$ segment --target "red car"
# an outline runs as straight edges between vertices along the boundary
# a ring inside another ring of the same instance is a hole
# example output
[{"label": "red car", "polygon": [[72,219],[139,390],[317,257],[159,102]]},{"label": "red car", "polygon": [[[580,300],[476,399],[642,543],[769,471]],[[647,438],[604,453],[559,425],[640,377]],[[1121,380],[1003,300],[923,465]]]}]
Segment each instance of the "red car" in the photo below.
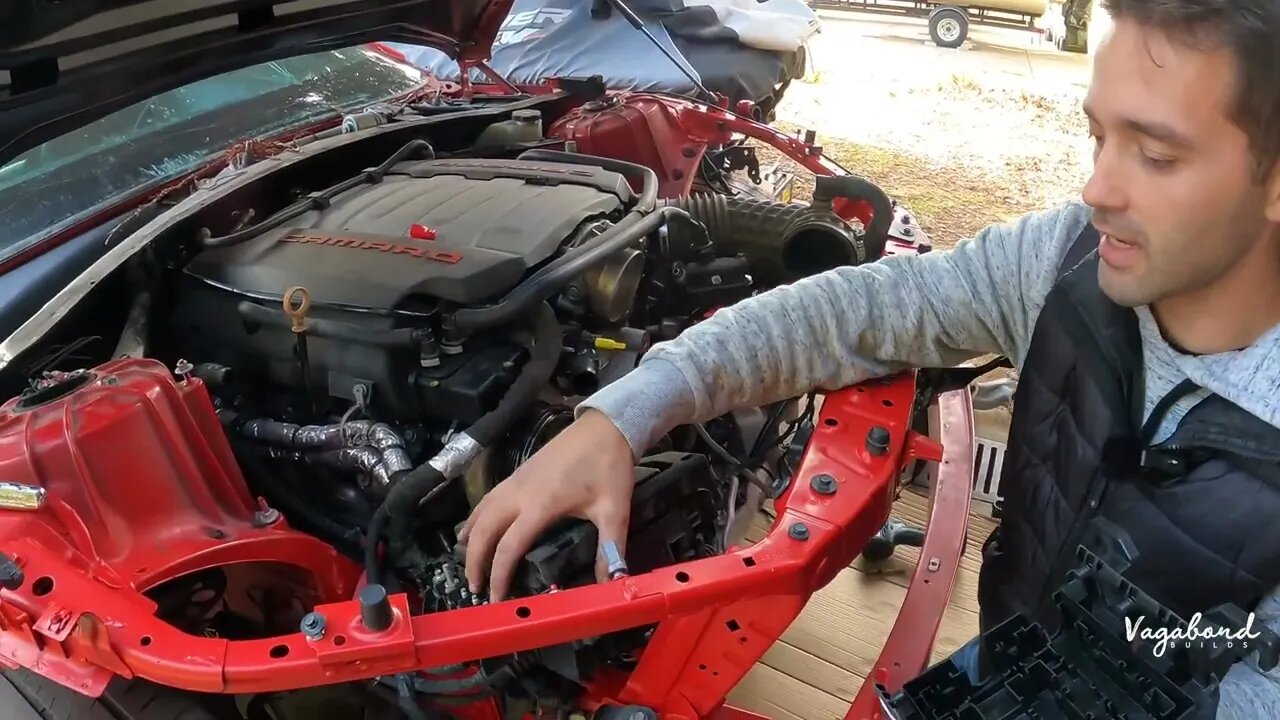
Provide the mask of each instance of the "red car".
[{"label": "red car", "polygon": [[[788,138],[753,120],[752,108],[651,93],[605,93],[598,78],[568,78],[517,88],[483,64],[508,7],[505,0],[222,2],[10,3],[0,61],[9,81],[0,104],[0,392],[0,703],[9,717],[50,719],[668,717],[730,715],[723,699],[806,603],[884,524],[905,466],[943,459],[943,447],[919,431],[930,394],[909,375],[828,394],[820,410],[800,397],[676,430],[639,463],[628,557],[615,559],[611,581],[596,581],[594,527],[572,521],[554,529],[522,561],[516,598],[492,604],[465,589],[454,531],[476,501],[567,423],[577,400],[629,370],[645,349],[743,297],[826,269],[929,248],[921,230],[879,187],[826,159],[812,137]],[[923,669],[964,531],[971,433],[965,392],[941,400],[947,458],[936,488],[959,524],[931,526],[930,575],[902,612],[912,636],[894,634],[874,679],[892,688]],[[752,144],[770,144],[818,176],[811,203],[784,202],[749,180],[760,172]],[[485,84],[445,84],[399,61],[378,42],[434,45],[491,79]],[[745,546],[736,531],[763,504],[777,512],[771,535]],[[879,702],[870,683],[850,716],[872,717]]]}]

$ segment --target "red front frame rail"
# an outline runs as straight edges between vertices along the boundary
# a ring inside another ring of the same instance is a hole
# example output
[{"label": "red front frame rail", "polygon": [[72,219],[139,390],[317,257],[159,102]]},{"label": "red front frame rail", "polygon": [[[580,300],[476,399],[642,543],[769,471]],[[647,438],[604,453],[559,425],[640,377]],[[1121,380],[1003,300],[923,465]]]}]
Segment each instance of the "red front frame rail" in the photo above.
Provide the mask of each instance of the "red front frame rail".
[{"label": "red front frame rail", "polygon": [[[596,678],[589,704],[622,703],[650,706],[665,718],[742,717],[723,704],[727,695],[795,619],[811,596],[851,562],[890,516],[901,468],[919,458],[938,462],[931,519],[920,563],[897,622],[871,677],[846,716],[860,720],[881,717],[873,681],[895,690],[926,667],[963,547],[968,515],[973,445],[971,408],[966,390],[940,397],[941,443],[910,431],[909,416],[915,393],[914,376],[905,375],[828,394],[818,414],[816,431],[788,491],[776,500],[776,521],[765,539],[728,553],[610,582],[438,614],[410,616],[405,595],[392,597],[396,618],[389,630],[377,634],[361,627],[357,602],[349,600],[317,606],[328,620],[325,638],[311,642],[300,633],[237,642],[186,634],[154,617],[155,604],[128,584],[105,583],[74,567],[30,537],[11,539],[0,550],[18,561],[28,578],[51,577],[53,590],[36,597],[30,582],[16,591],[0,591],[0,662],[29,667],[88,695],[97,695],[112,676],[139,677],[174,687],[216,693],[271,692],[355,680],[497,656],[650,624],[658,626],[636,669],[628,675]],[[829,495],[814,491],[809,480],[822,473],[836,478],[837,490]],[[877,426],[888,431],[887,451],[869,447],[866,438]]]}]

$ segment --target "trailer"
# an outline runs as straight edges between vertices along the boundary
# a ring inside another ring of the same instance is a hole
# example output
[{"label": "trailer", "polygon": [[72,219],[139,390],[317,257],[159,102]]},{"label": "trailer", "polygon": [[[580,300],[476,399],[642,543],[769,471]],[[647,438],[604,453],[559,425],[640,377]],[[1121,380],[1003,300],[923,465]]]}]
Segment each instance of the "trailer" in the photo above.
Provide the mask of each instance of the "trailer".
[{"label": "trailer", "polygon": [[961,47],[968,37],[970,26],[1000,27],[1024,30],[1044,35],[1047,30],[1036,24],[1050,12],[1051,6],[1060,7],[1066,30],[1064,34],[1071,42],[1055,42],[1059,49],[1084,53],[1082,20],[1086,23],[1091,0],[1066,0],[1060,3],[1049,0],[989,0],[940,2],[936,0],[806,0],[813,9],[836,9],[908,17],[927,18],[930,37],[937,46],[947,48]]}]

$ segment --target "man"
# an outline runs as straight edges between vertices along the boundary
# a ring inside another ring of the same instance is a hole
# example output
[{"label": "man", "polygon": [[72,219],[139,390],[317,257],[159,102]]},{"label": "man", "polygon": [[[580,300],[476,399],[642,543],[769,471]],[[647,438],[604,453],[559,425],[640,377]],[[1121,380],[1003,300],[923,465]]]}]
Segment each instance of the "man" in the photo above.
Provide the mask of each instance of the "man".
[{"label": "man", "polygon": [[[635,371],[584,402],[577,420],[483,500],[464,528],[468,582],[503,598],[515,560],[552,521],[570,515],[591,520],[605,542],[625,543],[634,459],[672,427],[824,388],[838,388],[912,367],[948,367],[983,353],[1003,353],[1021,369],[1004,477],[1005,519],[984,549],[979,596],[984,630],[1021,611],[1053,627],[1051,597],[1089,519],[1103,516],[1127,530],[1140,553],[1128,576],[1184,618],[1229,601],[1280,627],[1280,532],[1272,522],[1280,516],[1280,62],[1280,3],[1275,0],[1103,0],[1115,27],[1097,52],[1085,109],[1095,141],[1095,168],[1079,202],[986,229],[953,250],[830,271],[724,309],[675,340],[654,347]],[[1233,668],[1221,688],[1218,717],[1280,717],[1280,680],[1243,661]]]}]

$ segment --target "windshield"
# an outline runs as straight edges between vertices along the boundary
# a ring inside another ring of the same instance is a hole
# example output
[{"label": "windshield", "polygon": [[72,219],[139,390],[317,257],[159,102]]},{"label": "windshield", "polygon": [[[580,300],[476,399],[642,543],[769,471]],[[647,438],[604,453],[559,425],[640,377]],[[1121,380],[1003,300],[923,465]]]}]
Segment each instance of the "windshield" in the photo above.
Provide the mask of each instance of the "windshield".
[{"label": "windshield", "polygon": [[0,239],[0,262],[54,233],[108,201],[172,180],[228,150],[234,143],[308,123],[411,91],[425,79],[420,71],[368,48],[352,48],[281,60],[230,72],[176,89],[116,112],[22,155],[0,169],[0,213],[7,231]]}]

